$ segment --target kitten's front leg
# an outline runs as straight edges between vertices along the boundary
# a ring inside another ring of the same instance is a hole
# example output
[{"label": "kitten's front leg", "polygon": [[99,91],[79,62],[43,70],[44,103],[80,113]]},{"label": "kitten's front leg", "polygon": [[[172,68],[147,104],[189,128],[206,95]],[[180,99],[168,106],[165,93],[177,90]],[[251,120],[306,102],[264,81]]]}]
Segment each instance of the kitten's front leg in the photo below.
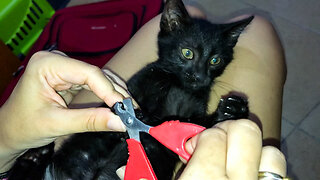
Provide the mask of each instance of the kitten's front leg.
[{"label": "kitten's front leg", "polygon": [[238,96],[233,95],[225,98],[222,98],[219,103],[218,107],[216,111],[213,115],[215,119],[216,123],[221,122],[227,120],[234,120],[244,118],[248,118],[249,114],[248,101]]},{"label": "kitten's front leg", "polygon": [[182,119],[179,120],[182,122],[187,122],[197,124],[203,126],[207,128],[210,128],[216,124],[223,121],[228,120],[235,120],[243,118],[248,118],[249,114],[248,102],[244,99],[238,96],[230,96],[226,98],[222,98],[219,103],[216,111],[212,114],[199,117],[194,117]]}]

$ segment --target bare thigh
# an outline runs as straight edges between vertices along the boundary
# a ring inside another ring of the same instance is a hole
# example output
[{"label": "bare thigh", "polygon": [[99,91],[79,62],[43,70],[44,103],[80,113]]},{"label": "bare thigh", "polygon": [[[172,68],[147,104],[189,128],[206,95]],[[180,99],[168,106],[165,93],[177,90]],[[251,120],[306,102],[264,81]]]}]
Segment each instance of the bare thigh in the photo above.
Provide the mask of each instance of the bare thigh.
[{"label": "bare thigh", "polygon": [[[264,139],[280,139],[282,100],[282,95],[286,72],[285,62],[282,47],[276,32],[271,24],[266,20],[261,17],[256,16],[252,22],[241,35],[234,50],[234,59],[221,76],[216,81],[215,85],[212,87],[208,111],[213,112],[216,108],[220,98],[233,92],[236,92],[244,95],[248,98],[251,115],[251,119],[255,120],[262,127]],[[135,73],[149,63],[157,60],[157,35],[159,31],[159,26],[160,16],[157,16],[142,27],[133,37],[105,66],[115,72],[126,81]],[[73,103],[78,104],[97,101],[99,100],[93,95],[86,92],[81,92],[79,96],[74,99]],[[202,14],[193,9],[189,10],[194,15]],[[234,21],[245,17],[238,17],[230,21]]]},{"label": "bare thigh", "polygon": [[[224,72],[222,76],[217,79],[215,84],[212,89],[209,105],[209,112],[213,112],[216,108],[218,102],[221,97],[232,92],[237,92],[243,94],[248,98],[250,110],[252,113],[251,118],[259,122],[263,129],[263,134],[264,138],[272,138],[279,139],[280,135],[282,100],[282,95],[286,72],[282,47],[278,37],[275,31],[270,23],[261,17],[255,17],[251,24],[247,28],[240,37],[238,42],[234,50],[234,59]],[[125,80],[127,80],[136,72],[150,62],[157,60],[157,34],[159,30],[159,15],[139,30],[131,40],[107,63],[105,67],[110,68]],[[244,18],[242,17],[237,17],[233,20]]]},{"label": "bare thigh", "polygon": [[[243,95],[248,98],[250,111],[250,118],[259,124],[263,131],[263,136],[265,144],[279,145],[279,142],[281,134],[281,125],[282,103],[283,88],[286,77],[286,67],[283,49],[280,40],[271,23],[262,17],[256,16],[252,22],[241,35],[234,49],[234,59],[221,76],[216,79],[216,84],[212,87],[211,96],[209,104],[209,111],[213,112],[216,108],[217,103],[222,96],[234,93],[237,94]],[[245,16],[235,18],[229,21],[235,21],[245,18]]]},{"label": "bare thigh", "polygon": [[261,17],[256,17],[247,28],[245,32],[241,35],[237,44],[234,50],[234,59],[222,75],[217,79],[217,83],[213,88],[209,105],[211,111],[215,109],[216,102],[221,98],[219,97],[233,91],[242,93],[247,96],[249,103],[249,108],[252,113],[250,118],[256,121],[262,127],[264,139],[275,139],[279,140],[281,135],[281,125],[282,103],[283,88],[286,76],[286,68],[283,50],[277,34],[271,24],[266,20]]}]

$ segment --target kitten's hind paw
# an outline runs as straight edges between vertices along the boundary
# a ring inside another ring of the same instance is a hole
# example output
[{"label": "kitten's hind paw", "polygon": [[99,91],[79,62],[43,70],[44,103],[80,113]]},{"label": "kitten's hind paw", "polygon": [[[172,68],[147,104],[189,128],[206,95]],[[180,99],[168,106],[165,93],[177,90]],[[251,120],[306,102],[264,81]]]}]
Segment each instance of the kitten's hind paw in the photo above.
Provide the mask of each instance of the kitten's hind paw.
[{"label": "kitten's hind paw", "polygon": [[43,179],[44,172],[46,167],[51,160],[51,158],[54,152],[54,143],[50,143],[50,144],[45,146],[28,150],[28,151],[17,159],[14,165],[11,170],[9,179],[12,180],[34,180]]},{"label": "kitten's hind paw", "polygon": [[51,144],[37,148],[31,149],[29,150],[24,154],[20,157],[18,161],[35,165],[40,165],[48,160],[52,156],[54,147],[54,143],[51,143]]},{"label": "kitten's hind paw", "polygon": [[222,98],[220,101],[216,112],[217,118],[216,120],[219,122],[221,121],[234,119],[248,118],[249,114],[248,102],[244,99],[243,98],[238,96],[233,95],[225,98]]}]

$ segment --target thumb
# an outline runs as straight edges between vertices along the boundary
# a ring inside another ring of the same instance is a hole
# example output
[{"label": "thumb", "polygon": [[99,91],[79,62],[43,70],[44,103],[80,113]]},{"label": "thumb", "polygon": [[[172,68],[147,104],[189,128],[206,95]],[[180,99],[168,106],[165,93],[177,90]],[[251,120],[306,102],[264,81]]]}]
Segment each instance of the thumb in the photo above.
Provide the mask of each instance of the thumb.
[{"label": "thumb", "polygon": [[186,150],[189,154],[193,154],[194,151],[196,147],[197,143],[199,139],[199,135],[197,135],[193,137],[186,142],[185,146]]},{"label": "thumb", "polygon": [[[188,140],[185,144],[185,148],[187,152],[188,153],[192,155],[196,147],[197,143],[199,139],[199,134],[195,136]],[[185,159],[180,156],[179,155],[180,160],[184,163],[186,164],[187,162]]]},{"label": "thumb", "polygon": [[54,114],[58,121],[55,126],[58,130],[57,134],[60,135],[83,132],[94,131],[126,131],[125,127],[120,118],[112,112],[107,108],[98,108],[76,109],[60,109],[59,107],[59,111]]}]

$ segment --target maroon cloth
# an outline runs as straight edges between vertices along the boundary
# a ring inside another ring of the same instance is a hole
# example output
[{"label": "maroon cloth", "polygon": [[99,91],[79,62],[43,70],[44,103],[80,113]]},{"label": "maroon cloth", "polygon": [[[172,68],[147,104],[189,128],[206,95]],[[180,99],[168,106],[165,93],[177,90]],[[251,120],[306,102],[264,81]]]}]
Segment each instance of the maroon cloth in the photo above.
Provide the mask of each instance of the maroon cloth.
[{"label": "maroon cloth", "polygon": [[[103,67],[110,59],[133,35],[142,25],[161,12],[163,4],[162,0],[110,0],[108,1],[71,7],[60,10],[55,13],[26,57],[21,64],[22,68],[26,66],[31,56],[37,51],[51,49],[56,49],[66,53],[69,56],[100,67]],[[12,80],[1,97],[0,101],[0,105],[3,105],[11,93],[25,69],[23,68],[21,72]]]}]

